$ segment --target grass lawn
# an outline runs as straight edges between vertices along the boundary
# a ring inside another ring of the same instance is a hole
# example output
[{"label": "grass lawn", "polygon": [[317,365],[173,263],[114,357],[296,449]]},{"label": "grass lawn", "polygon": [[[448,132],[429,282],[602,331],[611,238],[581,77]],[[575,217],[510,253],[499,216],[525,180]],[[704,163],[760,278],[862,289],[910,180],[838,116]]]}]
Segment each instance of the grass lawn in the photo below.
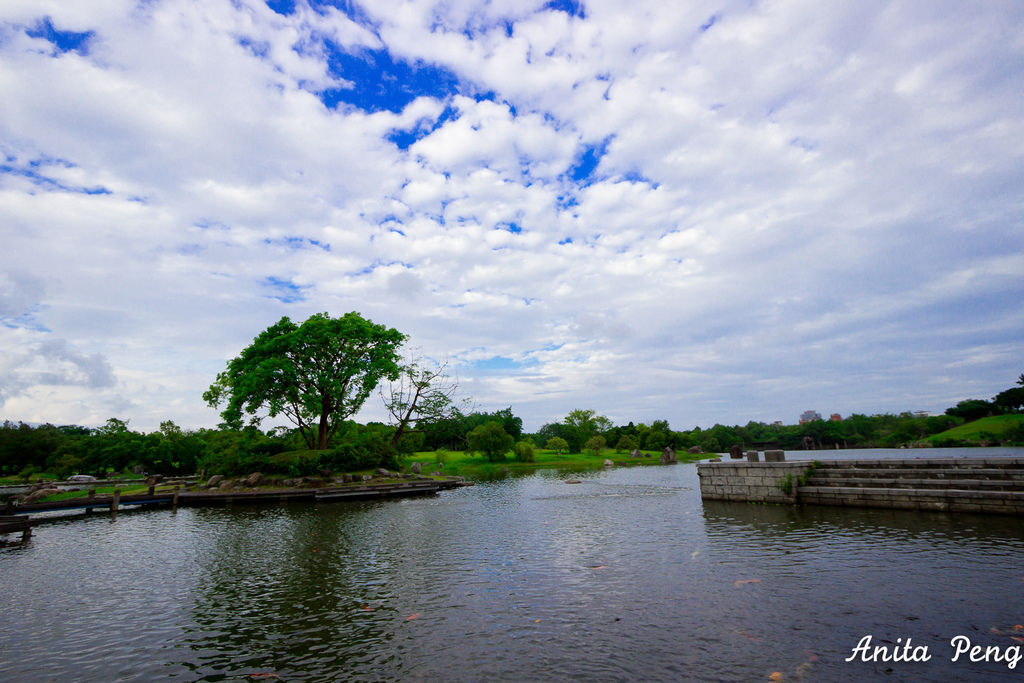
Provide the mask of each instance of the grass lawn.
[{"label": "grass lawn", "polygon": [[[602,468],[605,460],[610,459],[618,466],[659,465],[660,451],[642,451],[649,457],[629,458],[628,453],[618,453],[611,449],[605,449],[598,456],[591,453],[561,453],[546,449],[535,449],[535,462],[525,463],[514,460],[510,452],[502,461],[490,462],[483,455],[462,451],[439,451],[419,452],[405,458],[402,470],[408,472],[413,462],[420,462],[422,475],[437,471],[443,476],[462,476],[468,478],[489,479],[503,475],[505,471],[514,472],[529,472],[540,469],[582,470]],[[110,496],[115,487],[111,485],[96,487],[83,484],[81,490],[63,492],[47,497],[45,501],[53,501],[86,497],[89,488],[95,488],[97,496]],[[299,464],[320,455],[320,451],[292,451],[270,456],[279,465]],[[288,475],[272,474],[266,476],[257,489],[278,488]],[[682,462],[692,462],[714,456],[711,454],[690,454],[681,451],[676,458]],[[122,495],[145,493],[149,488],[145,485],[120,486]],[[374,474],[375,468],[350,472],[355,475]],[[9,477],[11,484],[22,484],[23,480],[16,477]],[[41,475],[34,475],[31,480],[36,481]],[[342,472],[334,472],[337,477]]]},{"label": "grass lawn", "polygon": [[1015,427],[1024,427],[1024,414],[1010,414],[982,418],[953,428],[932,436],[927,439],[933,443],[941,443],[945,441],[955,441],[974,442],[998,440],[1004,433]]},{"label": "grass lawn", "polygon": [[[0,486],[18,486],[26,484],[25,478],[15,475],[0,477]],[[34,473],[29,477],[28,484],[32,484],[44,479],[52,481],[57,479],[55,474],[44,472]]]},{"label": "grass lawn", "polygon": [[[89,488],[95,488],[96,496],[101,497],[111,496],[114,492],[115,486],[104,486],[104,487],[85,487],[80,490],[68,491],[64,491],[46,497],[36,502],[51,502],[72,499],[87,498]],[[134,495],[146,493],[149,487],[144,486],[127,487],[117,486],[121,491],[121,495]]]},{"label": "grass lawn", "polygon": [[[406,468],[414,462],[419,462],[424,473],[439,471],[446,475],[457,475],[469,478],[488,478],[500,474],[504,468],[511,472],[527,472],[539,469],[600,469],[607,458],[619,465],[644,465],[659,464],[660,452],[645,451],[650,457],[631,459],[627,453],[617,453],[609,448],[596,455],[590,453],[560,454],[555,451],[546,449],[536,449],[536,460],[531,463],[516,462],[509,453],[503,461],[489,462],[483,455],[462,451],[443,451],[419,452],[405,459]],[[696,461],[713,456],[706,454],[690,454],[683,452],[677,454],[677,459],[683,462]],[[438,467],[443,462],[444,468]]]}]

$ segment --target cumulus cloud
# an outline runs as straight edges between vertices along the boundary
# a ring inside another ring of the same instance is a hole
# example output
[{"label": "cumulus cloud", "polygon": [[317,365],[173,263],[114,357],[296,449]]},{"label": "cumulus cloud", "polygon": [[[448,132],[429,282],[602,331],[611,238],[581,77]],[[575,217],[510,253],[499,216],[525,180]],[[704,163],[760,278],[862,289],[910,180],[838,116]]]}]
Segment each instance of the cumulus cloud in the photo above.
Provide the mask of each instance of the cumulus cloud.
[{"label": "cumulus cloud", "polygon": [[1021,93],[1024,13],[1013,3],[978,6],[866,3],[824,10],[817,4],[588,2],[570,13],[539,2],[377,2],[359,6],[300,1],[284,15],[255,0],[67,3],[9,1],[0,12],[0,202],[4,215],[0,261],[0,337],[5,351],[3,412],[13,419],[103,422],[105,410],[130,410],[133,427],[155,428],[163,418],[194,426],[218,422],[199,397],[226,361],[279,316],[355,310],[407,332],[427,355],[451,357],[466,390],[483,409],[512,405],[532,429],[585,406],[624,421],[668,419],[675,428],[752,419],[789,421],[809,406],[823,412],[940,410],[967,396],[991,396],[1018,376],[1022,338],[1024,114]]}]

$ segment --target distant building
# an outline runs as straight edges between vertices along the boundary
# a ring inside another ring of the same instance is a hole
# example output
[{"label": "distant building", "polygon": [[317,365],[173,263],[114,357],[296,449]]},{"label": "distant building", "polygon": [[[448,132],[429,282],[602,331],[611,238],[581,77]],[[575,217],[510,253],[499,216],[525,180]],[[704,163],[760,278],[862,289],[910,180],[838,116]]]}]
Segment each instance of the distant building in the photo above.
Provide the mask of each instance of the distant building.
[{"label": "distant building", "polygon": [[831,414],[829,420],[835,422],[839,422],[843,419],[840,414],[836,413],[832,413],[834,414]]},{"label": "distant building", "polygon": [[802,413],[799,419],[799,424],[806,424],[806,423],[822,419],[820,414],[816,411],[812,410],[807,410]]},{"label": "distant building", "polygon": [[931,416],[931,412],[926,410],[919,410],[913,412],[914,417],[925,418]]},{"label": "distant building", "polygon": [[772,423],[772,426],[777,427],[781,427],[783,426],[783,422],[781,420],[777,420]]}]

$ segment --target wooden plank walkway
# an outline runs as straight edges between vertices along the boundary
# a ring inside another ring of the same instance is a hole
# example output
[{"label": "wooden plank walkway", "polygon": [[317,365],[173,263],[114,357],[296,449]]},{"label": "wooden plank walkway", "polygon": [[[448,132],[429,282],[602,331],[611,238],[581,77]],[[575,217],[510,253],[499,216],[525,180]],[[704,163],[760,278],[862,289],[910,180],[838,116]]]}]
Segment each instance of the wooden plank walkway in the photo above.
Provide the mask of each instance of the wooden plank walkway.
[{"label": "wooden plank walkway", "polygon": [[0,534],[4,534],[21,532],[23,541],[28,540],[32,534],[32,520],[27,516],[18,516],[4,515],[0,517]]},{"label": "wooden plank walkway", "polygon": [[270,504],[301,501],[316,502],[333,502],[380,499],[416,495],[434,494],[440,491],[466,485],[463,481],[452,479],[442,480],[420,480],[382,484],[361,484],[314,488],[294,489],[203,491],[156,491],[141,494],[86,497],[24,504],[11,508],[7,512],[20,515],[49,511],[108,509],[115,511],[122,505],[170,506],[177,504],[185,507],[218,506],[240,504]]}]

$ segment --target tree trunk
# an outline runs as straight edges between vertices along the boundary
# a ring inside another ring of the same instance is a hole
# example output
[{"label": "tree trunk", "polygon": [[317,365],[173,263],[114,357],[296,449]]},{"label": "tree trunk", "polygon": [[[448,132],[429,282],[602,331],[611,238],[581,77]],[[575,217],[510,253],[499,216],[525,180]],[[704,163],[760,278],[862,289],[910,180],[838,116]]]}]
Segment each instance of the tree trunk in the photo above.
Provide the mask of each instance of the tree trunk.
[{"label": "tree trunk", "polygon": [[316,450],[325,450],[327,447],[327,443],[329,434],[328,415],[326,411],[321,414],[320,418],[317,443]]}]

